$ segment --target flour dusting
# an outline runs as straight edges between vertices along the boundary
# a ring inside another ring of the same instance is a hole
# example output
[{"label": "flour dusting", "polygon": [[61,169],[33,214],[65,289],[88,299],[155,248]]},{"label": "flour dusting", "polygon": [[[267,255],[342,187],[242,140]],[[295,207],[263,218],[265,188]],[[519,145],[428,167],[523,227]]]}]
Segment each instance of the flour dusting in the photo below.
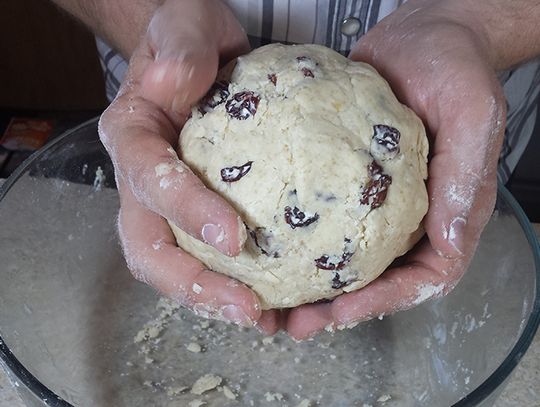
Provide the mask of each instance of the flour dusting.
[{"label": "flour dusting", "polygon": [[423,285],[418,288],[417,296],[415,300],[413,301],[412,305],[419,305],[427,300],[441,296],[445,287],[446,286],[442,283],[438,285],[428,284]]},{"label": "flour dusting", "polygon": [[106,175],[105,177],[104,172],[101,167],[102,166],[98,166],[97,171],[96,169],[93,185],[95,191],[100,191],[102,188],[106,179]]}]

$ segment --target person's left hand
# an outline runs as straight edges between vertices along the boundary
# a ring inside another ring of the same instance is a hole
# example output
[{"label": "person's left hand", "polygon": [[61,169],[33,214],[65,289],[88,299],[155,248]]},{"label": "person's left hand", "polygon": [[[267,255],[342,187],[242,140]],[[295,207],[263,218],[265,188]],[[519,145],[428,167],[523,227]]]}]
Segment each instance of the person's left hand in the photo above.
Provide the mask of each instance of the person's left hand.
[{"label": "person's left hand", "polygon": [[357,43],[350,55],[352,59],[370,63],[388,80],[399,99],[413,109],[424,122],[431,142],[428,187],[430,206],[424,221],[427,237],[403,258],[402,265],[388,270],[365,288],[339,296],[330,303],[304,305],[288,311],[285,328],[295,339],[305,339],[324,329],[335,329],[414,307],[422,302],[448,293],[455,287],[466,269],[475,251],[481,233],[493,210],[496,194],[496,168],[505,126],[505,105],[501,87],[497,79],[488,39],[465,22],[475,22],[471,16],[457,14],[456,10],[445,9],[444,2],[418,1],[411,0],[377,25]]},{"label": "person's left hand", "polygon": [[191,106],[205,94],[215,80],[220,61],[225,62],[248,51],[249,45],[245,32],[226,5],[216,0],[168,0],[155,10],[146,32],[132,55],[126,77],[117,96],[101,117],[99,124],[100,138],[113,162],[120,200],[118,223],[119,236],[126,262],[134,277],[147,284],[197,314],[270,331],[275,330],[276,313],[272,311],[261,311],[260,301],[249,287],[224,275],[211,270],[177,245],[166,219],[170,220],[191,236],[212,246],[228,257],[237,255],[242,249],[246,236],[245,228],[238,214],[227,201],[208,188],[177,156],[178,136],[191,111]]}]

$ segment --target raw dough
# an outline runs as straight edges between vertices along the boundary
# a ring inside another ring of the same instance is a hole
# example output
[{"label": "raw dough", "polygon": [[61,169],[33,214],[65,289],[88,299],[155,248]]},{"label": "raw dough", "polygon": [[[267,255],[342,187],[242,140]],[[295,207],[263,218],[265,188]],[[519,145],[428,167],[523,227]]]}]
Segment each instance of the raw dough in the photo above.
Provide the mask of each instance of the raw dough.
[{"label": "raw dough", "polygon": [[260,297],[263,308],[290,307],[323,299],[361,288],[380,275],[393,260],[411,248],[421,236],[419,225],[428,208],[426,187],[428,143],[422,123],[412,111],[398,102],[386,81],[369,65],[352,61],[325,47],[314,45],[289,46],[273,44],[258,49],[238,59],[229,81],[217,83],[193,111],[180,136],[180,156],[209,187],[226,198],[242,216],[248,232],[247,243],[238,257],[230,258],[171,225],[180,246],[214,270],[236,278],[251,287]]},{"label": "raw dough", "polygon": [[191,393],[198,395],[201,395],[207,391],[215,389],[222,381],[222,377],[212,374],[206,374],[198,379],[192,386]]}]

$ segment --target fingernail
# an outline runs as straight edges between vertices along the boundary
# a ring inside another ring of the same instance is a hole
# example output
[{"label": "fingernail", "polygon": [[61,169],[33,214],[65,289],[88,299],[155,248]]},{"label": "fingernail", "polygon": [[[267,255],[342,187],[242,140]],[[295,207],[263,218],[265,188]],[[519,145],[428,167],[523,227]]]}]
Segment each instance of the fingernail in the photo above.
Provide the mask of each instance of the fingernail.
[{"label": "fingernail", "polygon": [[214,247],[218,250],[224,254],[229,255],[230,252],[228,243],[225,238],[224,230],[222,226],[213,224],[205,224],[203,227],[201,232],[204,242]]},{"label": "fingernail", "polygon": [[313,340],[314,337],[322,332],[324,330],[319,329],[306,333],[302,338],[292,337],[294,336],[290,337],[294,340],[295,343],[301,343],[307,341]]},{"label": "fingernail", "polygon": [[465,218],[461,217],[455,217],[451,222],[448,228],[447,240],[451,247],[455,249],[456,254],[459,256],[463,256],[465,249],[465,241],[464,237],[465,229],[467,222]]},{"label": "fingernail", "polygon": [[242,308],[236,305],[228,305],[223,308],[223,317],[227,320],[241,326],[246,327],[252,327],[254,324],[252,320],[246,315]]}]

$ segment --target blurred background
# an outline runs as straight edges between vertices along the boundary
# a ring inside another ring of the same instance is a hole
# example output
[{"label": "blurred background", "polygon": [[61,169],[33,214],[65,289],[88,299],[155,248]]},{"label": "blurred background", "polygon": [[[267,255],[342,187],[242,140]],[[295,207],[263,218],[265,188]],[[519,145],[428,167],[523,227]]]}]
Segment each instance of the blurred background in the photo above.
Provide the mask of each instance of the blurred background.
[{"label": "blurred background", "polygon": [[[5,178],[26,158],[36,149],[60,135],[63,131],[100,114],[107,105],[104,89],[104,82],[93,36],[84,27],[56,8],[47,0],[0,1],[0,178]],[[535,133],[508,186],[533,222],[540,222],[540,124],[537,123]]]},{"label": "blurred background", "polygon": [[0,1],[0,178],[5,178],[26,158],[36,149],[59,135],[65,130],[100,114],[107,105],[104,88],[104,82],[93,36],[80,24],[46,0]]}]

